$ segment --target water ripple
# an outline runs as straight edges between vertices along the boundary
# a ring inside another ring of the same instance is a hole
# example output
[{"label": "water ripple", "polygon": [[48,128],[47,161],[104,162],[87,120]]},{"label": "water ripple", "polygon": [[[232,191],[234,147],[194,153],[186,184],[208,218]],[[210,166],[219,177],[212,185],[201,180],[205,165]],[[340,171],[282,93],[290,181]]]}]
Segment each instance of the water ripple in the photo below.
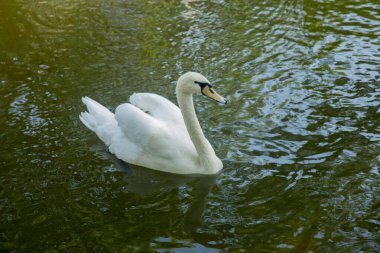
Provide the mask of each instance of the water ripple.
[{"label": "water ripple", "polygon": [[[237,249],[261,252],[293,251],[298,252],[375,251],[380,247],[377,242],[380,148],[379,108],[380,104],[379,74],[380,56],[380,4],[358,0],[331,1],[267,0],[248,4],[245,0],[176,1],[27,1],[19,0],[0,10],[2,16],[0,60],[0,123],[2,146],[0,183],[2,239],[6,251],[28,250],[47,251],[164,251],[168,250],[233,251]],[[79,96],[89,95],[112,107],[126,100],[131,93],[143,91],[156,92],[175,101],[174,86],[178,74],[190,70],[200,71],[212,80],[220,93],[231,98],[231,103],[220,108],[196,96],[197,112],[205,133],[224,162],[224,169],[200,200],[196,188],[202,188],[199,179],[183,182],[165,175],[124,172],[110,159],[104,146],[80,124],[77,115],[83,109]]]}]

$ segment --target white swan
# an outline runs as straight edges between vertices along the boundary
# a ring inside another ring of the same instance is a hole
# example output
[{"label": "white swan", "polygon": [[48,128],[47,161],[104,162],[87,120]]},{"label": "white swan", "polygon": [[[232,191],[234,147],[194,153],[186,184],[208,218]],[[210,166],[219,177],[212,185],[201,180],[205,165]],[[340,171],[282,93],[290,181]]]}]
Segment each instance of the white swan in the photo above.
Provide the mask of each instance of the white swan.
[{"label": "white swan", "polygon": [[203,75],[193,72],[189,72],[179,77],[176,88],[176,92],[179,108],[171,102],[163,97],[150,93],[135,93],[130,98],[130,103],[125,103],[118,106],[114,114],[97,102],[87,97],[82,98],[83,103],[87,106],[88,112],[82,112],[79,117],[85,126],[96,133],[99,138],[109,147],[109,151],[120,159],[129,163],[157,170],[179,174],[214,174],[221,170],[223,166],[222,162],[216,155],[211,145],[205,137],[198,121],[193,105],[192,94],[202,94],[224,104],[228,101],[214,91],[211,84]]}]

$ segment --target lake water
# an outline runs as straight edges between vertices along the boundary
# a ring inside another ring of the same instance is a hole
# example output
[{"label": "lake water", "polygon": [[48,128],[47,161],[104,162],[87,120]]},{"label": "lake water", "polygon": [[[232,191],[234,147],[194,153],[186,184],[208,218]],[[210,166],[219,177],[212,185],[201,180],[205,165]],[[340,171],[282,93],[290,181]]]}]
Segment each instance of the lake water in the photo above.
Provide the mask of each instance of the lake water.
[{"label": "lake water", "polygon": [[[326,0],[207,1],[89,0],[52,1],[3,0],[0,7],[0,252],[327,252],[380,252],[380,4],[375,1],[357,0],[330,1]],[[108,106],[112,110],[135,92],[154,92],[175,101],[174,87],[179,75],[190,70],[200,72],[213,82],[219,93],[230,98],[231,102],[223,107],[200,97],[195,98],[197,113],[205,133],[225,165],[223,171],[214,177],[172,175],[127,165],[113,157],[95,135],[81,124],[77,115],[85,109],[80,100],[81,96],[89,96]]]}]

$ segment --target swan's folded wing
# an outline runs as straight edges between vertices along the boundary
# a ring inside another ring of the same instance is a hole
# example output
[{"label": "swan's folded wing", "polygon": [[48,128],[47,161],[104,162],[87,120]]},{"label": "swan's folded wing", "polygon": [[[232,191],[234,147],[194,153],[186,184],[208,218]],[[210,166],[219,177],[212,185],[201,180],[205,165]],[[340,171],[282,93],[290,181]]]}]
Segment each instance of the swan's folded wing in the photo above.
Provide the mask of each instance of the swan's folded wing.
[{"label": "swan's folded wing", "polygon": [[[182,145],[177,145],[182,143],[168,128],[168,126],[161,121],[147,114],[140,109],[129,103],[119,105],[116,109],[115,116],[120,129],[124,136],[120,137],[130,144],[123,146],[116,144],[121,143],[118,139],[114,140],[114,146],[111,146],[111,152],[115,153],[118,158],[125,160],[134,164],[150,168],[154,168],[158,167],[164,170],[168,167],[171,168],[172,164],[179,156]],[[132,157],[129,152],[133,152],[133,159]],[[125,149],[128,153],[121,151]]]},{"label": "swan's folded wing", "polygon": [[141,145],[149,145],[150,139],[154,136],[158,136],[166,134],[165,127],[163,123],[142,111],[142,110],[129,103],[125,103],[117,106],[115,113],[115,117],[119,126],[121,130],[128,139],[133,142],[138,143]]},{"label": "swan's folded wing", "polygon": [[179,108],[174,104],[165,98],[156,94],[150,93],[134,93],[130,98],[131,105],[132,104],[153,117],[166,123],[170,123],[179,124],[183,125],[183,120],[181,112]]}]

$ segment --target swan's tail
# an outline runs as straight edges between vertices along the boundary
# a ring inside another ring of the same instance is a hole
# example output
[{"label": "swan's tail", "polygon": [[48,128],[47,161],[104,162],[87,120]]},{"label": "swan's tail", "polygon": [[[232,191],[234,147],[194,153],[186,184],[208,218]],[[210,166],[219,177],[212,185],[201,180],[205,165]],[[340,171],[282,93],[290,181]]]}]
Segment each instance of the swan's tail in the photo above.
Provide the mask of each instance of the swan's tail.
[{"label": "swan's tail", "polygon": [[117,126],[117,123],[115,119],[114,114],[105,107],[94,100],[88,97],[82,97],[82,101],[87,107],[88,112],[82,112],[79,116],[79,118],[84,125],[91,130],[97,134],[100,139],[108,145],[110,144],[112,132],[113,128]]}]

